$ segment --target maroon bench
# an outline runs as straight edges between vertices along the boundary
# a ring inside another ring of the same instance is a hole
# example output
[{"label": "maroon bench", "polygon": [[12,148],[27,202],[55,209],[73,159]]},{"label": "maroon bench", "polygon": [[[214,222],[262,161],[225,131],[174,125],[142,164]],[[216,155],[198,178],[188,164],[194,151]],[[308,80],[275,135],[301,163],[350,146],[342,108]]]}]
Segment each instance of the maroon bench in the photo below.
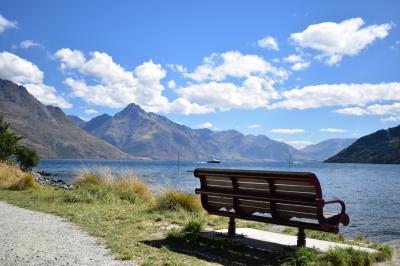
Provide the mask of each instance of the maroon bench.
[{"label": "maroon bench", "polygon": [[[195,177],[199,178],[201,187],[195,190],[196,194],[200,194],[203,208],[211,214],[230,217],[228,235],[235,235],[235,218],[295,227],[299,228],[297,246],[305,246],[305,236],[304,229],[308,229],[329,232],[337,234],[339,230],[339,224],[349,225],[349,218],[345,211],[345,205],[343,201],[336,199],[325,201],[322,197],[321,187],[318,179],[315,174],[307,172],[290,172],[220,169],[197,168],[194,172]],[[341,205],[341,211],[337,213],[324,211],[324,206],[334,203]]]}]

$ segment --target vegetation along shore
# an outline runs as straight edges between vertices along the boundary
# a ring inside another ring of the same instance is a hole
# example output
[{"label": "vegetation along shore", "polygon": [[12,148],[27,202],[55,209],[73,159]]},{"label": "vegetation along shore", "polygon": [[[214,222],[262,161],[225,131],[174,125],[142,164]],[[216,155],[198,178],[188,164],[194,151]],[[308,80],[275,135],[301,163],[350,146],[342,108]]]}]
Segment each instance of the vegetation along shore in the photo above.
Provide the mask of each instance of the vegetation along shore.
[{"label": "vegetation along shore", "polygon": [[[319,253],[309,249],[287,250],[280,252],[260,252],[228,240],[214,240],[203,237],[201,231],[225,228],[227,223],[226,218],[210,216],[202,210],[199,200],[195,195],[187,194],[172,190],[167,190],[153,196],[148,187],[131,172],[123,172],[117,177],[104,170],[98,174],[87,172],[79,175],[71,188],[66,189],[39,184],[31,172],[21,170],[15,164],[3,162],[0,165],[0,200],[22,207],[54,214],[62,217],[81,227],[91,235],[104,239],[106,245],[118,259],[130,260],[143,265],[157,264],[168,265],[205,265],[211,262],[237,264],[316,265],[368,265],[376,262],[390,260],[394,254],[394,249],[387,245],[372,243],[360,237],[345,240],[342,234],[336,235],[310,231],[306,234],[312,238],[356,244],[377,249],[377,253],[370,253],[348,249],[333,249],[326,253]],[[238,226],[295,234],[295,230],[260,223],[240,221]]]}]

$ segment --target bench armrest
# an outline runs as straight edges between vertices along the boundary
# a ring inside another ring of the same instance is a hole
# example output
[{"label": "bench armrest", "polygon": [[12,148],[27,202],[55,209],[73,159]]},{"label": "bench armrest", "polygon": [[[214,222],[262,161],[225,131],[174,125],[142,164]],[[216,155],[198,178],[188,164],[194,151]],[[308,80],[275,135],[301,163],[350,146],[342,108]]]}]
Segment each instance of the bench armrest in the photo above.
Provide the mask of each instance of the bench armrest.
[{"label": "bench armrest", "polygon": [[334,198],[336,199],[332,199],[325,201],[325,205],[330,204],[338,203],[340,204],[342,209],[341,208],[341,213],[345,213],[346,209],[345,204],[342,200],[338,199]]}]

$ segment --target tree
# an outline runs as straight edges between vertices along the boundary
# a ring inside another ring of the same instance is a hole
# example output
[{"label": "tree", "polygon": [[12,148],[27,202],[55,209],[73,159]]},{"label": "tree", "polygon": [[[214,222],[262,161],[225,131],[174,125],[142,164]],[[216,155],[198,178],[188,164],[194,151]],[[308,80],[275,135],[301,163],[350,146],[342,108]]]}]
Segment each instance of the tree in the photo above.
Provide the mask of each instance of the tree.
[{"label": "tree", "polygon": [[35,166],[39,164],[40,158],[36,151],[36,150],[24,146],[21,146],[17,147],[15,155],[16,155],[16,159],[20,164],[21,169],[25,170],[29,170],[30,168]]},{"label": "tree", "polygon": [[10,124],[6,123],[3,118],[4,117],[0,117],[0,161],[4,161],[8,160],[15,154],[18,147],[18,143],[21,138],[14,133],[10,131]]}]

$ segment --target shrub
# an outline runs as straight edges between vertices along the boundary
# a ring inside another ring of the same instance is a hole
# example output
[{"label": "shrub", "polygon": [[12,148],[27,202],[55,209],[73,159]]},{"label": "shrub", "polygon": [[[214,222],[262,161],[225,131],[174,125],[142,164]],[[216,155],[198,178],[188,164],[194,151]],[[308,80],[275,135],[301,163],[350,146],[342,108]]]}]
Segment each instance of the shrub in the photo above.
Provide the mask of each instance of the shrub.
[{"label": "shrub", "polygon": [[103,184],[101,183],[105,183],[95,174],[90,172],[83,172],[74,180],[73,185],[77,187],[90,184],[91,185],[99,186]]},{"label": "shrub", "polygon": [[20,164],[21,169],[26,170],[28,170],[37,165],[39,164],[40,158],[36,150],[23,146],[18,146],[16,150],[16,159]]},{"label": "shrub", "polygon": [[18,146],[18,143],[21,138],[14,133],[10,131],[10,124],[6,123],[3,118],[4,117],[0,117],[0,161],[5,161],[10,159],[15,153]]},{"label": "shrub", "polygon": [[151,204],[155,203],[154,202],[154,198],[146,184],[142,182],[137,179],[122,179],[124,180],[117,181],[114,186],[115,186],[115,191],[118,196],[123,200],[125,200],[134,203],[138,197],[147,202]]},{"label": "shrub", "polygon": [[181,192],[172,190],[168,190],[164,192],[157,198],[157,207],[160,209],[175,210],[179,208],[182,208],[188,211],[199,211],[202,209],[199,198],[198,197],[194,195]]},{"label": "shrub", "polygon": [[25,174],[25,175],[17,180],[16,183],[15,183],[9,187],[9,189],[16,190],[23,190],[31,188],[38,188],[38,186],[33,175],[31,174]]},{"label": "shrub", "polygon": [[0,163],[0,188],[7,189],[15,189],[20,190],[30,188],[34,188],[38,187],[38,185],[32,175],[28,173],[25,173],[22,171],[15,165],[11,163]]}]

